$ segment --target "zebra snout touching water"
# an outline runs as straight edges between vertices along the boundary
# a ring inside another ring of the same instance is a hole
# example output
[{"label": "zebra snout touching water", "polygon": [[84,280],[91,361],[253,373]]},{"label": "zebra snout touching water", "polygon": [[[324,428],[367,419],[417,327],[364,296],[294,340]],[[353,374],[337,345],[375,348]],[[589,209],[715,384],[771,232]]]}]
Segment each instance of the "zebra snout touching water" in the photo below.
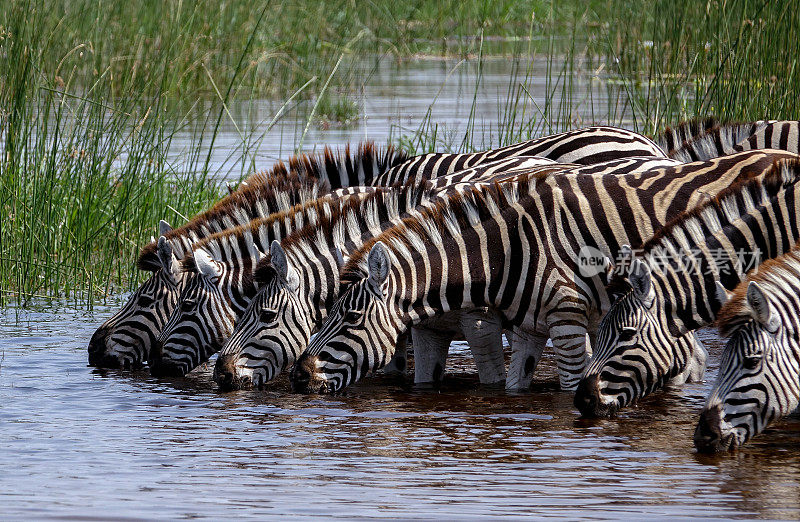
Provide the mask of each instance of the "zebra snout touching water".
[{"label": "zebra snout touching water", "polygon": [[[173,246],[162,234],[152,256],[140,256],[139,266],[153,272],[151,276],[129,298],[125,306],[101,326],[93,335],[88,345],[89,364],[94,367],[132,369],[141,367],[148,357],[150,349],[155,343],[157,334],[166,323],[175,306],[185,281],[173,251]],[[161,231],[168,232],[163,221]]]},{"label": "zebra snout touching water", "polygon": [[796,248],[787,254],[767,262],[740,284],[719,313],[718,324],[723,335],[730,336],[723,353],[716,383],[710,393],[695,432],[694,442],[699,451],[708,452],[723,451],[741,446],[772,423],[796,410],[800,401],[800,291],[800,250]]},{"label": "zebra snout touching water", "polygon": [[[755,268],[762,262],[787,252],[797,242],[800,229],[800,213],[796,204],[800,195],[800,164],[795,160],[784,160],[775,164],[763,177],[739,183],[670,224],[642,248],[642,257],[637,257],[628,249],[622,264],[626,267],[623,275],[616,275],[609,286],[609,293],[621,293],[601,322],[593,360],[583,377],[586,382],[575,399],[575,404],[586,416],[600,416],[640,398],[691,368],[693,360],[686,352],[685,336],[695,329],[712,324],[728,296],[728,292],[741,282],[747,270]],[[585,395],[598,389],[591,385],[597,378],[603,398],[598,402]]]}]

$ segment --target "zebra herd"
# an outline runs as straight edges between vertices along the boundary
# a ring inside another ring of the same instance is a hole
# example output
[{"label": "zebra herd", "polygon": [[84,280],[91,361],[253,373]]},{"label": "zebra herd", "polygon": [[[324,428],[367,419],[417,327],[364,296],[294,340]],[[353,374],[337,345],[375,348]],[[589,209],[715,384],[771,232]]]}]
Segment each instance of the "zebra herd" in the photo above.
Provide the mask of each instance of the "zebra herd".
[{"label": "zebra herd", "polygon": [[[728,339],[715,385],[700,416],[694,442],[700,451],[735,449],[772,422],[797,408],[800,390],[800,251],[794,249],[800,232],[800,122],[766,121],[724,125],[711,118],[681,123],[653,139],[614,127],[591,127],[473,154],[429,154],[411,157],[393,148],[363,144],[357,150],[298,156],[245,180],[225,198],[181,227],[159,223],[159,235],[142,249],[137,267],[152,273],[121,309],[95,332],[88,346],[90,366],[131,369],[147,364],[153,376],[183,376],[219,352],[213,376],[221,389],[261,388],[286,370],[296,393],[334,393],[378,370],[405,372],[407,340],[412,340],[415,383],[437,383],[442,377],[451,340],[462,335],[471,349],[481,383],[504,383],[508,390],[527,389],[549,338],[555,352],[561,389],[575,391],[575,405],[584,416],[608,416],[661,387],[703,378],[707,353],[692,331],[716,323]],[[502,335],[508,337],[512,356],[506,370]]]}]

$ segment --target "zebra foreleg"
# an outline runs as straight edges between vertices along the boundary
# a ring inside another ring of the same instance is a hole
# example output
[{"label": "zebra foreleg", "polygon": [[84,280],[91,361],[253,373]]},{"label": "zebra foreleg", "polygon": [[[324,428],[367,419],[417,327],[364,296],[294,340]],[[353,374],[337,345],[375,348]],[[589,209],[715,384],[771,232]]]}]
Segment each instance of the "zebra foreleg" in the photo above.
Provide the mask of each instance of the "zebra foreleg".
[{"label": "zebra foreleg", "polygon": [[568,319],[560,319],[556,317],[551,318],[549,329],[554,348],[556,352],[560,386],[562,390],[575,390],[582,375],[588,365],[589,360],[587,352],[587,326],[585,322],[577,321],[573,315]]},{"label": "zebra foreleg", "polygon": [[519,330],[515,328],[512,332],[511,339],[511,358],[509,366],[506,384],[506,390],[525,390],[530,387],[532,380],[533,374],[540,360],[548,338],[538,334],[530,334]]},{"label": "zebra foreleg", "polygon": [[496,313],[485,308],[480,308],[462,312],[460,321],[461,327],[474,359],[481,384],[495,384],[502,383],[506,378],[502,339],[503,329],[499,318]]},{"label": "zebra foreleg", "polygon": [[444,374],[449,347],[454,335],[452,331],[439,331],[427,328],[413,328],[413,341],[415,376],[414,384],[436,384],[440,383]]}]

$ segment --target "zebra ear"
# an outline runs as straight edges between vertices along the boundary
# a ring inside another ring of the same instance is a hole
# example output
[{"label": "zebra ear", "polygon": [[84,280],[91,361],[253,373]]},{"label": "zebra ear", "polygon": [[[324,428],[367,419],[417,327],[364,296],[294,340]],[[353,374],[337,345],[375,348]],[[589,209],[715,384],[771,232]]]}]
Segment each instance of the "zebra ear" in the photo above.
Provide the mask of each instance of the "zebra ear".
[{"label": "zebra ear", "polygon": [[780,319],[761,288],[755,281],[751,281],[748,286],[746,297],[747,301],[755,319],[765,327],[770,333],[776,333],[780,325]]},{"label": "zebra ear", "polygon": [[172,231],[172,229],[171,225],[164,220],[160,220],[159,223],[159,235],[162,236],[166,235],[168,232]]},{"label": "zebra ear", "polygon": [[732,292],[730,292],[723,286],[721,282],[717,280],[715,283],[715,296],[721,308],[732,296]]},{"label": "zebra ear", "polygon": [[173,252],[172,247],[163,235],[159,237],[157,245],[157,255],[163,270],[173,281],[177,281],[180,271],[179,263]]},{"label": "zebra ear", "polygon": [[290,266],[284,250],[278,241],[274,240],[270,246],[271,263],[276,270],[282,282],[286,284],[290,291],[295,292],[299,287],[299,276],[294,268]]},{"label": "zebra ear", "polygon": [[368,280],[374,291],[384,296],[382,287],[383,283],[388,279],[390,263],[388,252],[385,245],[380,240],[372,246],[367,258],[368,271],[369,273]]},{"label": "zebra ear", "polygon": [[196,249],[193,254],[198,273],[207,278],[212,279],[220,276],[222,272],[217,262],[213,260],[209,254],[204,249]]},{"label": "zebra ear", "polygon": [[647,308],[651,308],[655,301],[655,296],[652,284],[652,278],[650,268],[642,260],[634,258],[631,262],[631,269],[628,279],[637,298],[642,301]]}]

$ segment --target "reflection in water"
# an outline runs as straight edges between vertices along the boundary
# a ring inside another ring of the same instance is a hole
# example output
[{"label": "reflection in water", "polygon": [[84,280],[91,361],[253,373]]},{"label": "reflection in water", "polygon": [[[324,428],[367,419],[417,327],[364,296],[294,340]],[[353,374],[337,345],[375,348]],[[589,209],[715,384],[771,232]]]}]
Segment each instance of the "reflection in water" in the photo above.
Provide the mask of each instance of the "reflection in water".
[{"label": "reflection in water", "polygon": [[[766,516],[792,519],[800,516],[800,423],[795,415],[769,430],[738,453],[709,457],[696,454],[691,443],[694,424],[717,367],[710,368],[706,382],[658,393],[611,420],[579,420],[570,394],[551,391],[557,381],[553,357],[546,357],[533,393],[510,395],[501,390],[480,387],[466,347],[455,345],[450,376],[439,391],[415,390],[408,382],[377,376],[337,397],[290,395],[285,377],[263,392],[216,393],[208,365],[181,380],[159,381],[142,372],[99,371],[85,367],[85,344],[94,327],[115,309],[113,305],[89,313],[64,308],[22,314],[18,320],[8,311],[0,324],[0,470],[0,512],[7,516],[180,516],[265,515],[269,514],[463,517],[473,515],[557,515],[566,517],[667,516],[690,515],[717,517]],[[714,362],[721,345],[710,332],[705,337]]]}]

